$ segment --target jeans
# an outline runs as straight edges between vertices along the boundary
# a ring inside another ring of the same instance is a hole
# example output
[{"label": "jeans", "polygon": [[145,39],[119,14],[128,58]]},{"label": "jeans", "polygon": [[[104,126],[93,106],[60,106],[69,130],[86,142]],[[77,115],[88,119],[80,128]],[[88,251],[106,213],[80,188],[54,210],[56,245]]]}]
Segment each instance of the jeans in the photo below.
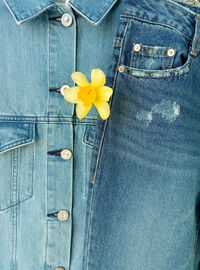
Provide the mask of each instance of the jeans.
[{"label": "jeans", "polygon": [[110,102],[111,106],[111,115],[105,122],[98,118],[93,147],[90,174],[92,180],[90,184],[87,207],[87,220],[84,263],[84,270],[147,270],[193,270],[197,270],[200,257],[199,243],[200,181],[200,42],[200,7],[182,1],[160,0],[144,0],[136,1],[126,0],[121,12],[113,48],[113,52],[107,74],[110,86],[115,90]]},{"label": "jeans", "polygon": [[[0,127],[0,270],[170,270],[197,270],[200,259],[199,217],[200,205],[200,142],[199,138],[200,130],[200,75],[200,6],[196,0],[139,0],[71,1],[74,5],[65,5],[64,0],[56,2],[49,0],[32,1],[6,0],[0,2]],[[79,120],[76,115],[75,105],[65,101],[59,90],[63,84],[74,86],[70,76],[73,71],[82,71],[88,78],[92,68],[101,68],[106,74],[106,84],[114,89],[110,101],[110,116],[106,121],[102,120],[94,107],[83,120]],[[69,20],[65,22],[67,26],[62,25],[61,16],[66,13]]]}]

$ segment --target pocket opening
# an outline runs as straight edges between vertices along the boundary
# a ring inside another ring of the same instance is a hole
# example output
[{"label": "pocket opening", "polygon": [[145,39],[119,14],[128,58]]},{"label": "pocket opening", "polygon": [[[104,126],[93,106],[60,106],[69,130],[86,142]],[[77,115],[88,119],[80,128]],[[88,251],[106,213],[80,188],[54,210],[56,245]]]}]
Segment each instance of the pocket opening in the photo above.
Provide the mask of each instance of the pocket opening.
[{"label": "pocket opening", "polygon": [[176,53],[177,50],[174,48],[163,46],[151,46],[140,43],[141,44],[133,43],[133,48],[131,54],[130,67],[141,69],[162,70],[172,68]]}]

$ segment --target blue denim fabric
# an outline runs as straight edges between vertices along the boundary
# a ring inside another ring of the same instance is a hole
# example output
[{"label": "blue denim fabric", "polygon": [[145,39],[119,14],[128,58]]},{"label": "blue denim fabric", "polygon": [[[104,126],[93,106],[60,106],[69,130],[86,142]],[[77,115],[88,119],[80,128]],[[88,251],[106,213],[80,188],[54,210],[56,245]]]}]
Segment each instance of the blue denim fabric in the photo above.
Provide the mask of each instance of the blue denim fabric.
[{"label": "blue denim fabric", "polygon": [[[0,145],[0,270],[43,270],[63,269],[68,270],[83,270],[85,226],[88,185],[91,180],[89,174],[94,135],[98,113],[94,106],[84,119],[80,120],[76,117],[75,105],[66,101],[58,90],[63,84],[74,85],[70,74],[75,71],[81,71],[90,79],[91,68],[100,68],[106,72],[112,50],[121,3],[113,7],[111,2],[106,2],[112,8],[108,13],[107,5],[102,4],[102,13],[95,12],[103,20],[97,24],[83,16],[81,12],[85,10],[87,6],[82,5],[75,10],[63,2],[35,1],[0,1]],[[71,14],[73,21],[69,27],[64,27],[58,19],[65,13]],[[68,159],[63,159],[59,152],[64,149],[71,151],[72,157]],[[58,213],[61,209],[68,212],[68,219],[63,221],[58,218]],[[95,0],[92,7],[95,9]]]},{"label": "blue denim fabric", "polygon": [[[156,0],[144,0],[136,1],[126,0],[123,9],[120,14],[110,65],[107,73],[109,84],[115,90],[110,102],[111,108],[111,115],[105,122],[98,118],[93,148],[90,172],[92,180],[89,189],[87,209],[87,221],[85,245],[84,270],[148,270],[197,270],[199,261],[199,249],[200,173],[200,72],[200,7],[178,1]],[[173,54],[168,52],[173,49]]]},{"label": "blue denim fabric", "polygon": [[[50,0],[33,1],[6,0],[0,2],[0,88],[0,263],[0,270],[39,270],[196,270],[200,260],[199,216],[200,208],[200,124],[200,75],[200,7],[188,4],[184,1],[158,0],[142,0],[138,1],[124,0],[91,1],[69,0],[68,5]],[[100,68],[106,73],[107,79],[106,84],[114,89],[110,102],[111,112],[109,118],[105,121],[101,119],[94,106],[84,119],[80,120],[76,117],[75,105],[65,101],[59,90],[63,84],[74,85],[70,76],[73,71],[82,71],[88,78],[92,68]],[[72,14],[73,24],[65,28],[58,19],[65,13]],[[62,221],[59,217],[59,210],[66,210],[69,218]],[[65,148],[73,155],[66,159],[62,159],[61,152]]]}]

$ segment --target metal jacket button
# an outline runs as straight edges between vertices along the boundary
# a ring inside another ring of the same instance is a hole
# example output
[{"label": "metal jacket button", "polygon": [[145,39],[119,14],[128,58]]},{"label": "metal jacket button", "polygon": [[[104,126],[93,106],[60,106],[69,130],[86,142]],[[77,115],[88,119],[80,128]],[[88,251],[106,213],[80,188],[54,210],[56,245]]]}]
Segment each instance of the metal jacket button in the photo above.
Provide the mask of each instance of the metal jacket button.
[{"label": "metal jacket button", "polygon": [[60,153],[61,157],[66,160],[70,159],[72,156],[72,152],[68,149],[63,149]]},{"label": "metal jacket button", "polygon": [[68,13],[64,13],[61,18],[61,22],[63,25],[63,26],[67,27],[71,26],[72,22],[72,16]]},{"label": "metal jacket button", "polygon": [[69,216],[67,211],[65,210],[60,210],[57,215],[58,220],[62,221],[66,221],[68,219],[68,215]]},{"label": "metal jacket button", "polygon": [[60,88],[60,92],[63,96],[64,94],[64,92],[71,87],[68,85],[64,85]]}]

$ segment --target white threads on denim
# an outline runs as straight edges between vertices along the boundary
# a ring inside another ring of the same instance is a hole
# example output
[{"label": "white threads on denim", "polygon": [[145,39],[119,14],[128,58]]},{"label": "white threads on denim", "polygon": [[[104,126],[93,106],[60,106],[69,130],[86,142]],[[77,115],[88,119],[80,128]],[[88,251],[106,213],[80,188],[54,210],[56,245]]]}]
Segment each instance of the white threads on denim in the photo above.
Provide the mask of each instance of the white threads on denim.
[{"label": "white threads on denim", "polygon": [[136,116],[137,120],[141,120],[145,121],[146,125],[148,126],[152,120],[153,119],[152,114],[151,112],[147,111],[140,111],[139,113],[138,111]]},{"label": "white threads on denim", "polygon": [[200,1],[198,0],[178,0],[179,2],[183,2],[189,4],[197,6],[200,6]]},{"label": "white threads on denim", "polygon": [[170,100],[166,101],[167,100],[163,100],[161,103],[157,104],[154,105],[151,110],[154,113],[161,114],[161,117],[170,122],[171,122],[175,121],[177,117],[180,113],[180,105],[179,105],[175,102],[171,102]]},{"label": "white threads on denim", "polygon": [[180,113],[180,105],[175,102],[173,102],[169,100],[164,100],[159,103],[160,104],[155,104],[151,109],[151,111],[143,111],[137,112],[136,117],[137,120],[141,120],[145,121],[146,125],[148,126],[153,119],[153,114],[160,114],[162,118],[170,123],[176,120]]}]

